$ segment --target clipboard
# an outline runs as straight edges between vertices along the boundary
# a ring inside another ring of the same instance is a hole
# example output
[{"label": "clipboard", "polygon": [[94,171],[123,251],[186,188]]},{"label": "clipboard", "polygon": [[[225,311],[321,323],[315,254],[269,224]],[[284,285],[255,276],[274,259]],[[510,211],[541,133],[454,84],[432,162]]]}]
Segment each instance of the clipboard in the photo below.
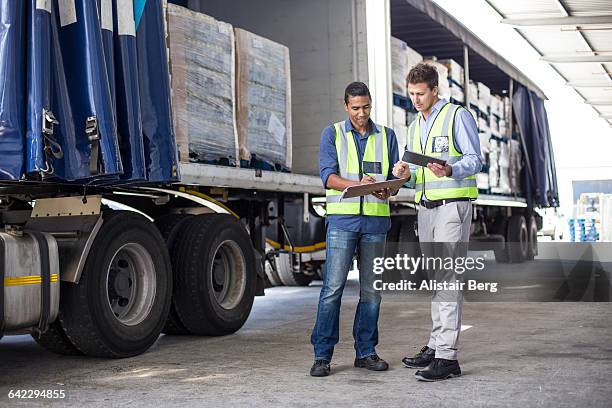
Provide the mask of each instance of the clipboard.
[{"label": "clipboard", "polygon": [[395,179],[386,181],[360,185],[350,186],[343,190],[342,195],[340,199],[350,198],[355,197],[368,195],[376,191],[386,188],[397,189],[404,185],[408,181],[407,177],[402,179]]},{"label": "clipboard", "polygon": [[445,166],[447,161],[441,159],[406,150],[402,158],[402,161],[417,165],[419,166],[426,167],[428,163],[436,163]]}]

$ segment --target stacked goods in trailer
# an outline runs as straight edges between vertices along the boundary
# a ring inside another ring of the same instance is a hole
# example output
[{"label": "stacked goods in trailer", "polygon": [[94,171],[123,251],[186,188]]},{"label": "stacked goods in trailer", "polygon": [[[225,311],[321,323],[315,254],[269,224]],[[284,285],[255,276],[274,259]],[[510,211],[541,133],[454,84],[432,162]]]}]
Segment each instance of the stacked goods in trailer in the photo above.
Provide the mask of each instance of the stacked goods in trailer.
[{"label": "stacked goods in trailer", "polygon": [[174,121],[178,148],[183,162],[191,161],[215,164],[238,165],[238,137],[236,129],[235,90],[235,63],[233,26],[208,16],[173,4],[168,4],[168,40],[172,78]]},{"label": "stacked goods in trailer", "polygon": [[269,170],[291,170],[292,164],[291,90],[289,52],[287,47],[245,30],[236,28],[236,91],[238,135],[240,159],[244,164]]},{"label": "stacked goods in trailer", "polygon": [[406,80],[410,69],[419,63],[423,61],[423,57],[417,52],[408,46],[405,42],[394,37],[391,37],[391,56],[392,88],[394,96],[392,111],[392,126],[396,135],[400,151],[404,150],[407,143],[408,127],[416,117],[416,111],[413,107],[408,97]]}]

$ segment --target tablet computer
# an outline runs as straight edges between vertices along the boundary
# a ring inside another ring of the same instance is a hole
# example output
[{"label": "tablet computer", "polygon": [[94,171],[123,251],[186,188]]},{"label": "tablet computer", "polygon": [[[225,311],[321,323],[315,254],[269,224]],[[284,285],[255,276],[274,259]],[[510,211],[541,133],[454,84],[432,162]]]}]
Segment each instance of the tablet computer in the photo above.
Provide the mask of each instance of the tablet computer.
[{"label": "tablet computer", "polygon": [[446,161],[441,159],[406,150],[403,156],[402,161],[417,165],[419,166],[426,167],[428,163],[435,163],[439,164],[443,166],[446,165]]}]

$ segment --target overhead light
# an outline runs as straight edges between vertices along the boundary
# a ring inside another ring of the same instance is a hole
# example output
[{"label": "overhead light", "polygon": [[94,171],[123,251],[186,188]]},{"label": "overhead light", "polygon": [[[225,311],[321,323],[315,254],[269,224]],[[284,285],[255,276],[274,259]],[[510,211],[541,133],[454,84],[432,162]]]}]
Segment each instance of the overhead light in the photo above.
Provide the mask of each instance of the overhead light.
[{"label": "overhead light", "polygon": [[560,26],[574,26],[597,25],[612,25],[612,15],[606,15],[604,16],[570,16],[564,17],[542,18],[503,18],[500,23],[523,27]]},{"label": "overhead light", "polygon": [[546,56],[539,58],[543,61],[550,63],[612,63],[612,55],[577,55],[574,54],[570,55]]}]

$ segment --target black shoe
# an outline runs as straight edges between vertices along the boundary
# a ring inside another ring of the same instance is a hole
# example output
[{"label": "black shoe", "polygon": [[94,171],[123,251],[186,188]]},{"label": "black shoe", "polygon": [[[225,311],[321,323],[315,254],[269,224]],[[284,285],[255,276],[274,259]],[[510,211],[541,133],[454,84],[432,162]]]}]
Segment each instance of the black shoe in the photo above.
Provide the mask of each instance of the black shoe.
[{"label": "black shoe", "polygon": [[388,369],[388,363],[381,359],[377,354],[372,354],[374,355],[367,356],[363,358],[356,358],[354,364],[355,367],[360,368],[365,368],[369,370],[376,371],[384,371]]},{"label": "black shoe", "polygon": [[435,357],[431,364],[426,368],[415,373],[415,376],[418,380],[431,382],[436,381],[444,380],[448,378],[458,377],[461,376],[461,370],[457,360],[449,360]]},{"label": "black shoe", "polygon": [[310,370],[310,375],[314,377],[321,377],[328,376],[330,373],[330,365],[329,361],[322,359],[317,359],[314,363]]},{"label": "black shoe", "polygon": [[401,362],[408,368],[415,368],[419,369],[422,368],[426,368],[433,360],[435,356],[435,349],[432,349],[425,345],[414,357],[404,357]]}]

